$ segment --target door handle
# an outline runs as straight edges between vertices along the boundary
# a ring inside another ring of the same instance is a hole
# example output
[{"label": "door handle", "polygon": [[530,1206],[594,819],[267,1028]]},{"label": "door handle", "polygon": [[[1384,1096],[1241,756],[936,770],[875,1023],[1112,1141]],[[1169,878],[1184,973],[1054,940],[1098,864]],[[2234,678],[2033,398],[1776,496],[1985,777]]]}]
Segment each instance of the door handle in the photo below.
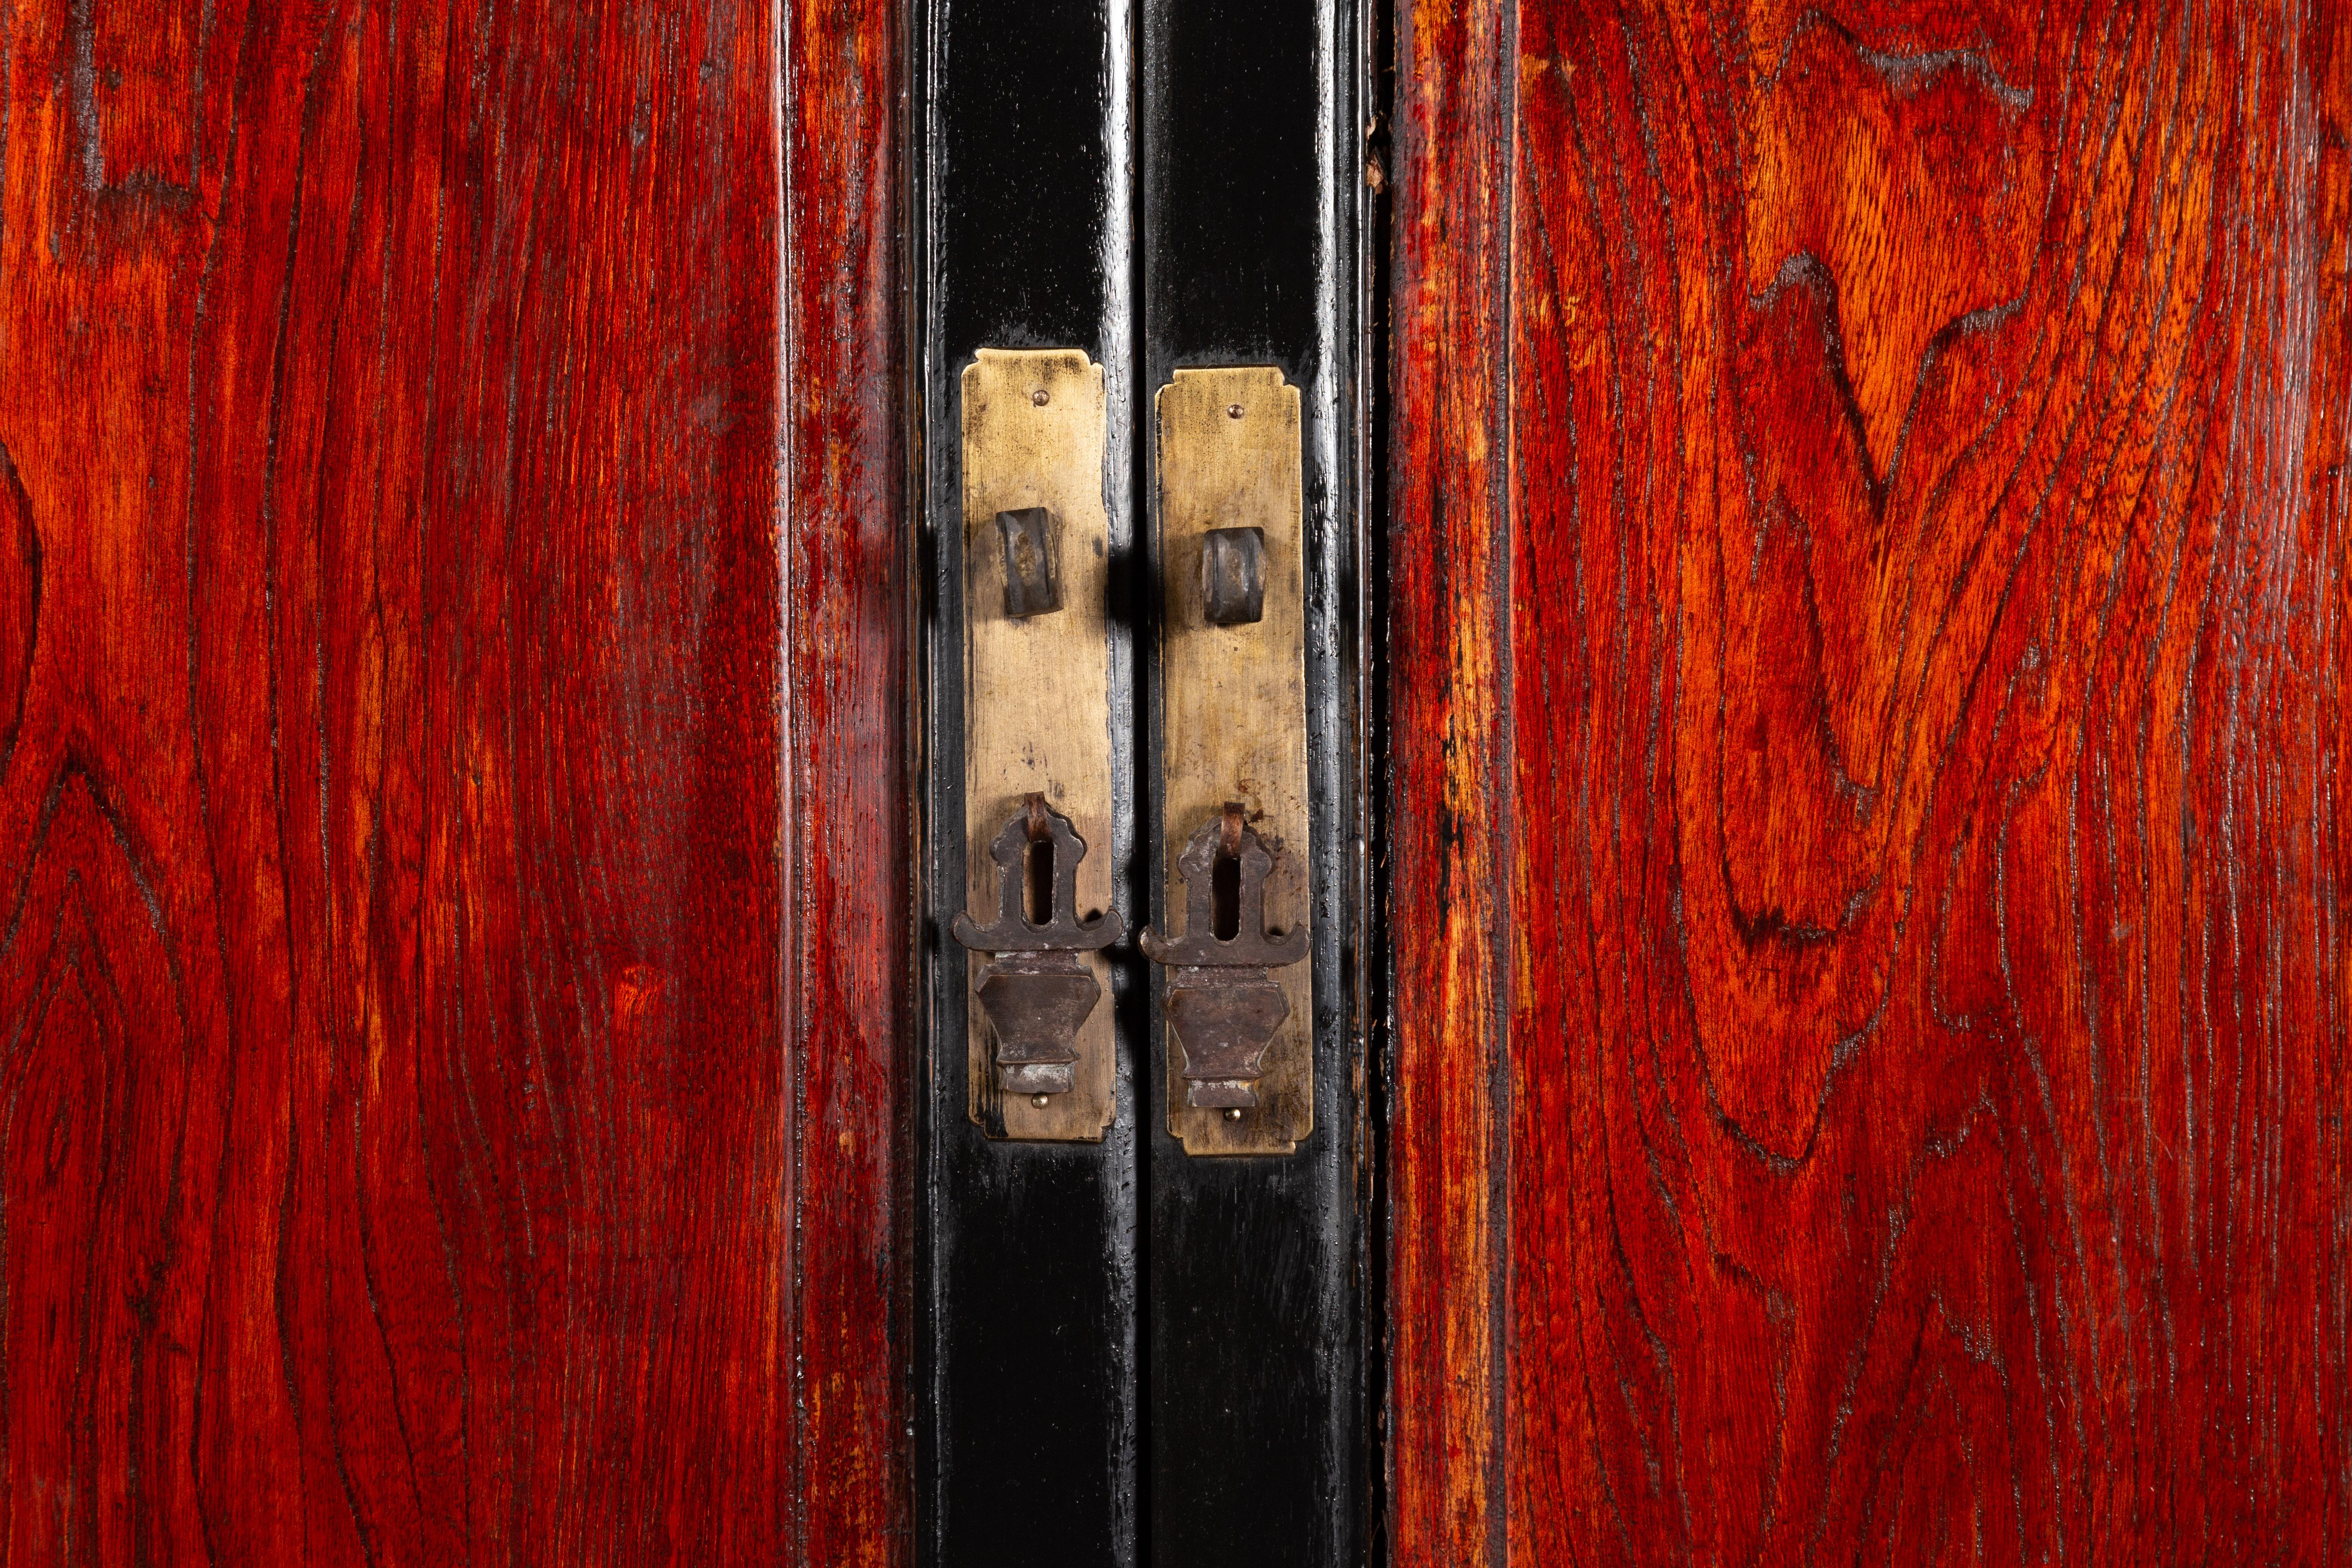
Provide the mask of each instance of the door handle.
[{"label": "door handle", "polygon": [[1265,561],[1264,533],[1260,528],[1213,528],[1202,535],[1201,581],[1203,618],[1210,626],[1227,626],[1256,624],[1264,619]]},{"label": "door handle", "polygon": [[996,523],[1003,557],[1004,616],[1010,619],[1025,619],[1061,609],[1059,542],[1051,510],[1042,506],[998,510]]},{"label": "door handle", "polygon": [[1192,1155],[1288,1154],[1312,1131],[1315,1109],[1307,860],[1311,848],[1306,729],[1304,555],[1300,396],[1276,366],[1181,368],[1157,395],[1157,521],[1162,596],[1160,641],[1161,822],[1157,854],[1164,908],[1183,910],[1182,933],[1147,931],[1140,942],[1160,966],[1168,1129]]}]

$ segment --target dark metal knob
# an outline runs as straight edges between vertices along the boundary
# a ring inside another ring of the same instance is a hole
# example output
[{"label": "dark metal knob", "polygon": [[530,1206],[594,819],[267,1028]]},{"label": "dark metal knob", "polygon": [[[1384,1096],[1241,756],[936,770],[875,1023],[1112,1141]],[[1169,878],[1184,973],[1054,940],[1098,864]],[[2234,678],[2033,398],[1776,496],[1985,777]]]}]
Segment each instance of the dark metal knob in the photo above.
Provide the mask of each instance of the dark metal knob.
[{"label": "dark metal knob", "polygon": [[1055,612],[1062,607],[1056,542],[1050,510],[1040,507],[998,511],[996,519],[1003,552],[1005,616],[1018,619]]},{"label": "dark metal knob", "polygon": [[[1076,872],[1088,847],[1067,818],[1047,806],[1042,795],[1033,793],[991,843],[990,858],[999,869],[999,915],[985,926],[959,911],[950,928],[960,945],[995,956],[976,990],[995,1036],[995,1059],[1003,1093],[1035,1096],[1069,1092],[1075,1085],[1076,1034],[1100,999],[1100,984],[1078,955],[1108,946],[1124,933],[1123,921],[1115,910],[1081,922],[1076,916]],[[1035,879],[1047,897],[1044,921],[1031,921],[1024,909],[1034,854],[1050,857],[1050,875]]]},{"label": "dark metal knob", "polygon": [[1254,1084],[1262,1074],[1264,1051],[1290,1012],[1287,998],[1267,970],[1297,963],[1307,955],[1308,934],[1304,925],[1276,936],[1265,930],[1264,885],[1275,858],[1247,825],[1242,805],[1229,802],[1193,834],[1177,864],[1186,885],[1186,931],[1182,937],[1169,941],[1146,929],[1139,942],[1148,957],[1171,969],[1164,999],[1169,1023],[1184,1049],[1188,1102],[1194,1107],[1238,1109],[1258,1104]]},{"label": "dark metal knob", "polygon": [[1255,624],[1263,619],[1265,593],[1265,549],[1263,530],[1255,528],[1226,528],[1209,531],[1202,535],[1202,592],[1205,620],[1215,626]]}]

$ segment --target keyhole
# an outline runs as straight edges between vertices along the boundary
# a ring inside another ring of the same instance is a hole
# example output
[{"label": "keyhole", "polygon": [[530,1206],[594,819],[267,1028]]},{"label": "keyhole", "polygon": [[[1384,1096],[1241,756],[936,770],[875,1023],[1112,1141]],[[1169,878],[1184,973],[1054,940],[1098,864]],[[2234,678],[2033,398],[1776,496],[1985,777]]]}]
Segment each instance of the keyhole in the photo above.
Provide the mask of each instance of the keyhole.
[{"label": "keyhole", "polygon": [[1025,852],[1025,870],[1027,917],[1032,925],[1048,925],[1053,919],[1055,900],[1055,858],[1053,842],[1049,837],[1031,841]]},{"label": "keyhole", "polygon": [[1218,941],[1233,941],[1239,933],[1241,867],[1239,854],[1221,849],[1214,861],[1213,870],[1213,933]]}]

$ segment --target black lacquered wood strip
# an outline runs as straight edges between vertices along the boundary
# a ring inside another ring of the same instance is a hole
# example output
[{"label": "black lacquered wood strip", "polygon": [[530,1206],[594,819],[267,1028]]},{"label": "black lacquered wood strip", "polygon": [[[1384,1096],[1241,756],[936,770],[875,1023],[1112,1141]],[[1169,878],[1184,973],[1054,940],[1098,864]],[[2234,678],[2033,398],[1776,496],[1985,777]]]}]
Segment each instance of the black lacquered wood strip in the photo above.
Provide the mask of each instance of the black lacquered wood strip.
[{"label": "black lacquered wood strip", "polygon": [[[1110,519],[1114,555],[1124,571],[1133,531],[1124,477],[1129,468],[1131,208],[1123,186],[1129,26],[1114,0],[933,0],[916,38],[922,157],[917,193],[926,565],[931,590],[924,639],[929,692],[923,950],[928,976],[921,1343],[918,1368],[922,1561],[947,1568],[1022,1563],[1127,1565],[1139,1560],[1135,1100],[1123,1068],[1120,1118],[1101,1145],[992,1142],[966,1118],[966,954],[944,934],[966,889],[962,750],[960,374],[979,347],[1080,346],[1107,369],[1112,426]],[[1132,854],[1133,766],[1125,752],[1114,768],[1116,839],[1100,849],[1123,865]],[[1122,1041],[1139,1037],[1139,992],[1113,976]],[[1132,698],[1123,649],[1113,658],[1114,724],[1131,727]]]},{"label": "black lacquered wood strip", "polygon": [[[1358,160],[1355,18],[1338,0],[1273,7],[1234,0],[1145,0],[1141,37],[1144,383],[1156,389],[1181,365],[1278,363],[1303,395],[1307,554],[1309,758],[1313,852],[1317,1131],[1290,1159],[1192,1159],[1166,1133],[1159,1030],[1148,1036],[1146,1324],[1146,1511],[1154,1563],[1352,1564],[1362,1557],[1366,1427],[1359,1280],[1362,1242],[1352,1089],[1358,1047],[1348,986],[1355,810],[1353,563],[1360,462],[1356,353]],[[1157,713],[1145,746],[1145,780],[1156,778]],[[1156,802],[1144,842],[1160,842]]]}]

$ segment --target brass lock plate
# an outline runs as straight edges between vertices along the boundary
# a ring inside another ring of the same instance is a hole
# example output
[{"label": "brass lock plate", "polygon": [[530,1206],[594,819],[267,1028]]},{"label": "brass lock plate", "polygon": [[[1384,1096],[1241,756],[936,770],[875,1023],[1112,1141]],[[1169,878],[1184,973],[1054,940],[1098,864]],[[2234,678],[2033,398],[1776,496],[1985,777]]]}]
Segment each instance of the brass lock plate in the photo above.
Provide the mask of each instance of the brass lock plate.
[{"label": "brass lock plate", "polygon": [[[1265,931],[1282,936],[1304,931],[1309,913],[1301,398],[1276,367],[1180,369],[1156,396],[1159,538],[1163,594],[1160,669],[1162,808],[1158,867],[1171,937],[1186,936],[1188,892],[1180,865],[1188,847],[1231,803],[1272,862],[1262,886]],[[1187,1079],[1184,1047],[1162,1006],[1168,1128],[1192,1155],[1291,1154],[1314,1127],[1312,964],[1291,961],[1265,970],[1285,1004],[1246,1094]],[[1164,971],[1163,997],[1185,984],[1184,971]]]},{"label": "brass lock plate", "polygon": [[[966,910],[976,926],[997,919],[1004,906],[992,845],[1037,795],[1084,841],[1075,879],[1076,916],[1087,920],[1112,910],[1109,641],[1106,616],[1109,530],[1104,493],[1107,403],[1103,370],[1079,350],[981,350],[961,376],[964,627]],[[1099,1142],[1116,1112],[1109,968],[1100,950],[1055,960],[1094,979],[1097,997],[1075,1029],[1076,1059],[1065,1076],[1000,1064],[997,1038],[982,991],[999,965],[973,952],[968,979],[970,1115],[992,1138]]]}]

